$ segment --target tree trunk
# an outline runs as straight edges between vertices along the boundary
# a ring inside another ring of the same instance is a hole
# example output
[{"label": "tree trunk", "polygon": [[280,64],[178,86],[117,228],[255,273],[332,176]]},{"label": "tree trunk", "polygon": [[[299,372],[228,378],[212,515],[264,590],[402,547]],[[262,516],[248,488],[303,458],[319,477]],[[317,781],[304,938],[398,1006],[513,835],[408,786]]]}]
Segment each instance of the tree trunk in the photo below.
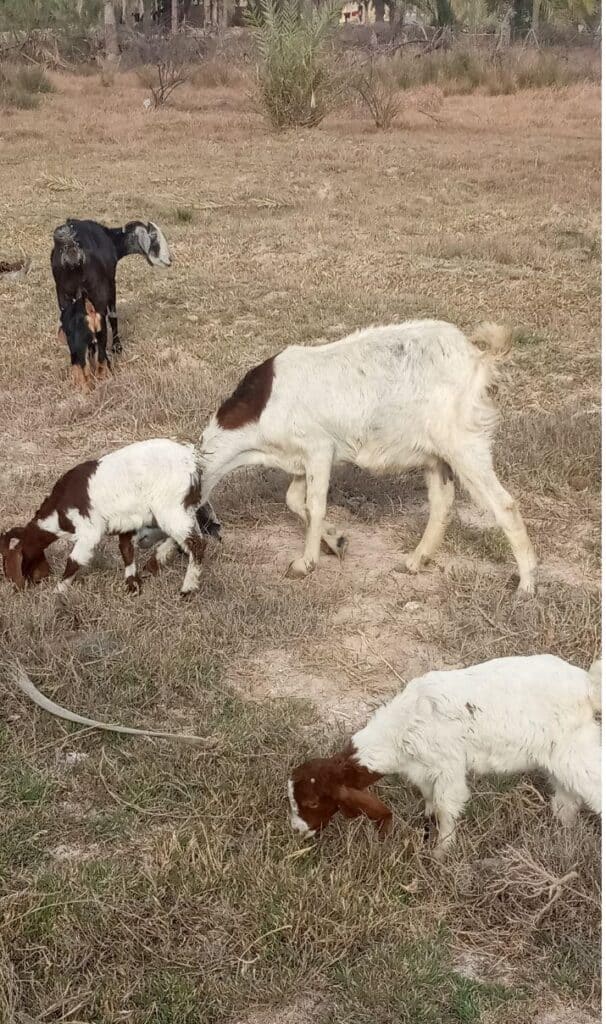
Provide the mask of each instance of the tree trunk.
[{"label": "tree trunk", "polygon": [[375,0],[375,18],[376,22],[383,23],[384,21],[384,0]]},{"label": "tree trunk", "polygon": [[104,19],[105,41],[105,48],[106,58],[110,61],[117,62],[119,58],[119,51],[115,12],[113,0],[104,0]]},{"label": "tree trunk", "polygon": [[540,0],[533,0],[532,7],[532,18],[531,29],[538,41],[538,34],[540,22]]},{"label": "tree trunk", "polygon": [[179,4],[178,0],[171,0],[171,34],[175,35],[178,31],[179,19]]}]

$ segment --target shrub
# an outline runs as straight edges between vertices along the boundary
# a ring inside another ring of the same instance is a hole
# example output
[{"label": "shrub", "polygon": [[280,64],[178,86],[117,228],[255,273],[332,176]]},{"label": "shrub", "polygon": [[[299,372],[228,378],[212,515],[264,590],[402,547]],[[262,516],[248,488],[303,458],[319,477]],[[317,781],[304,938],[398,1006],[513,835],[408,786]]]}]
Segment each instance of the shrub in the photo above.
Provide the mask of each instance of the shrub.
[{"label": "shrub", "polygon": [[160,60],[153,66],[146,66],[138,70],[138,76],[140,83],[149,88],[152,95],[153,105],[155,109],[163,106],[175,90],[186,82],[189,76],[187,70],[179,63],[169,58]]},{"label": "shrub", "polygon": [[261,104],[273,127],[303,126],[310,127],[319,124],[337,100],[341,91],[342,78],[335,70],[335,61],[329,61],[328,45],[338,26],[341,7],[330,4],[318,8],[295,0],[260,0],[248,19],[254,31],[259,64],[257,71],[257,82]]},{"label": "shrub", "polygon": [[21,67],[16,74],[16,79],[17,83],[24,91],[35,94],[47,94],[56,91],[48,76],[43,68],[39,66]]},{"label": "shrub", "polygon": [[459,43],[453,49],[425,54],[406,54],[396,59],[394,75],[400,88],[405,90],[427,85],[437,85],[448,95],[462,95],[480,90],[492,95],[505,95],[532,88],[561,87],[577,82],[597,79],[597,69],[590,64],[573,63],[556,53],[515,48],[497,51],[482,49]]},{"label": "shrub", "polygon": [[398,84],[391,73],[383,68],[378,67],[375,61],[371,60],[354,76],[353,83],[355,90],[363,103],[369,111],[377,128],[388,129],[393,125],[401,109],[401,99],[399,95]]},{"label": "shrub", "polygon": [[45,71],[40,67],[10,67],[6,65],[0,68],[0,105],[6,108],[27,109],[35,109],[39,104],[39,94],[53,92],[54,88]]}]

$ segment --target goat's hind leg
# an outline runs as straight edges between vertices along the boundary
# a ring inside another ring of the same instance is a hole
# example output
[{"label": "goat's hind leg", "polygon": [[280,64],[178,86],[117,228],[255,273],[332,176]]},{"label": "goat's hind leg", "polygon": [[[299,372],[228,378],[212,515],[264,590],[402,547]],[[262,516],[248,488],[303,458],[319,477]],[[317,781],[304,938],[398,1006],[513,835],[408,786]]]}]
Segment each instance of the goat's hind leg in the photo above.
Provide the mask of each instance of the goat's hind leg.
[{"label": "goat's hind leg", "polygon": [[427,487],[429,504],[429,518],[423,535],[415,550],[404,556],[403,562],[396,570],[417,573],[432,557],[441,545],[450,517],[454,500],[454,475],[449,465],[440,459],[425,470],[425,479]]},{"label": "goat's hind leg", "polygon": [[455,472],[478,506],[492,512],[498,525],[502,528],[509,542],[518,567],[519,577],[519,591],[530,594],[535,593],[537,563],[535,554],[516,502],[500,483],[493,468],[491,451],[487,445],[479,447],[469,446],[457,454],[451,463]]},{"label": "goat's hind leg", "polygon": [[186,596],[198,590],[201,571],[202,562],[207,543],[201,532],[196,518],[195,509],[188,509],[182,508],[160,518],[157,516],[158,525],[167,535],[167,541],[163,542],[158,550],[157,557],[163,547],[167,549],[169,542],[175,547],[180,547],[187,553],[189,560],[187,570],[181,589],[181,595]]},{"label": "goat's hind leg", "polygon": [[[306,485],[305,476],[301,475],[293,477],[286,494],[285,500],[288,508],[301,519],[307,527],[308,515],[305,502],[306,496]],[[325,519],[322,526],[321,546],[325,551],[338,557],[343,557],[347,548],[348,542],[347,537]]]}]

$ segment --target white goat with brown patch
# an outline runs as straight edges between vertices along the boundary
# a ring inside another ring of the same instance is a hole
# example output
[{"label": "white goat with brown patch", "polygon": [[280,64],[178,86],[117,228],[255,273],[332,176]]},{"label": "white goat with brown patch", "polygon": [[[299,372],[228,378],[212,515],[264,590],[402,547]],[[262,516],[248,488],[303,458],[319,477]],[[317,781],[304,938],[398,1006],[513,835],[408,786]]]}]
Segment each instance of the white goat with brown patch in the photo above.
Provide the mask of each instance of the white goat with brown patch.
[{"label": "white goat with brown patch", "polygon": [[89,564],[100,541],[107,534],[117,534],[124,563],[127,589],[136,592],[141,588],[135,558],[135,534],[144,527],[158,527],[167,537],[147,566],[154,573],[175,547],[180,547],[188,554],[189,562],[181,590],[183,596],[198,589],[203,555],[206,545],[199,522],[206,520],[217,526],[210,510],[200,510],[200,462],[195,447],[160,438],[132,444],[97,459],[78,464],[62,476],[26,526],[13,528],[0,535],[0,553],[3,557],[4,573],[20,590],[28,583],[37,583],[51,573],[45,554],[46,549],[59,538],[72,539],[73,545],[58,592],[66,590],[80,568]]},{"label": "white goat with brown patch", "polygon": [[288,785],[292,827],[309,837],[325,827],[339,810],[348,817],[368,816],[384,834],[391,828],[392,812],[368,787],[387,774],[397,774],[420,790],[425,800],[426,819],[436,819],[438,830],[437,856],[442,857],[454,839],[456,824],[469,797],[467,774],[510,773],[539,770],[547,774],[553,789],[552,810],[565,826],[573,823],[583,802],[597,814],[601,813],[601,735],[594,715],[601,710],[601,662],[595,662],[587,672],[551,655],[497,659],[463,669],[430,672],[408,683],[404,690],[376,711],[366,726],[354,734],[345,749],[332,757],[315,759],[295,768]]},{"label": "white goat with brown patch", "polygon": [[202,436],[203,468],[202,501],[206,501],[216,485],[228,473],[243,466],[260,465],[279,468],[294,475],[286,496],[287,505],[306,525],[305,552],[291,563],[288,575],[301,578],[316,568],[322,543],[333,554],[343,554],[347,539],[324,518],[332,466],[345,462],[379,472],[424,467],[429,497],[429,521],[419,545],[405,560],[405,568],[415,573],[434,555],[442,541],[454,499],[454,474],[480,507],[491,512],[507,536],[518,565],[521,591],[535,592],[536,559],[516,503],[496,478],[490,449],[497,413],[486,392],[494,376],[495,359],[510,350],[510,332],[493,324],[482,324],[473,337],[488,347],[483,353],[452,324],[429,320],[365,329],[336,342],[314,347],[291,346],[250,371],[210,421]]}]

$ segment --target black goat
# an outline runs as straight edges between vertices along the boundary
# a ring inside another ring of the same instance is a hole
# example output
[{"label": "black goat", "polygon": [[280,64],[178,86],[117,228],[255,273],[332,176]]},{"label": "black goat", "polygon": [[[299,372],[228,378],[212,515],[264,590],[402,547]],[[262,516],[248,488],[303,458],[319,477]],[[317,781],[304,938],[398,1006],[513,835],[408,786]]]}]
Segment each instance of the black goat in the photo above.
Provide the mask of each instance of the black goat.
[{"label": "black goat", "polygon": [[55,282],[60,312],[72,301],[86,295],[100,316],[99,351],[105,351],[107,343],[107,321],[111,328],[113,353],[122,352],[116,312],[116,267],[119,260],[128,255],[137,254],[144,255],[150,265],[167,267],[171,265],[171,254],[166,240],[158,225],[133,220],[122,228],[109,228],[94,221],[69,219],[64,224],[56,228],[53,234],[54,244],[51,254],[51,268]]},{"label": "black goat", "polygon": [[67,302],[61,311],[60,320],[59,337],[67,343],[70,353],[72,368],[72,378],[75,385],[84,391],[89,391],[92,377],[96,376],[101,379],[109,375],[110,365],[100,331],[101,325],[101,318],[87,297],[83,296]]}]

